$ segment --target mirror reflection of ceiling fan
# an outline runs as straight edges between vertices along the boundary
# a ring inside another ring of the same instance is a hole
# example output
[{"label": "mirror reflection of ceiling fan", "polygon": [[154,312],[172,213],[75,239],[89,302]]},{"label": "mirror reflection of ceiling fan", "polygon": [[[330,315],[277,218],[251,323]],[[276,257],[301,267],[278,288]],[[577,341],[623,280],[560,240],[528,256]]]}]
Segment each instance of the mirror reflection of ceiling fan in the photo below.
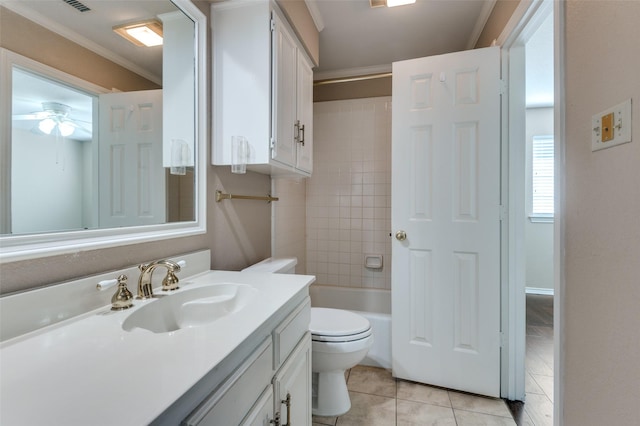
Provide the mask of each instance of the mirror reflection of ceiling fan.
[{"label": "mirror reflection of ceiling fan", "polygon": [[71,136],[77,130],[84,132],[91,135],[92,131],[84,127],[79,123],[92,124],[85,121],[75,119],[70,116],[72,109],[70,106],[55,102],[42,102],[42,111],[34,112],[30,114],[14,115],[12,120],[38,120],[37,127],[41,132],[48,135],[55,134],[65,137]]}]

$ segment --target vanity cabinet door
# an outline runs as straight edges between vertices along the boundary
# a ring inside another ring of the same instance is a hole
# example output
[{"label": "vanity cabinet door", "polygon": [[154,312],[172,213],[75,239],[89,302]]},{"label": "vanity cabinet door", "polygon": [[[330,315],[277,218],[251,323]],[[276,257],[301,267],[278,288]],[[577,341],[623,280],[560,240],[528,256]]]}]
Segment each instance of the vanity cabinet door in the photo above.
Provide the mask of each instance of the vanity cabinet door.
[{"label": "vanity cabinet door", "polygon": [[297,426],[311,425],[312,415],[311,411],[312,397],[311,368],[311,335],[307,332],[274,378],[273,382],[275,395],[274,412],[280,412],[281,424],[289,424]]},{"label": "vanity cabinet door", "polygon": [[245,419],[242,421],[241,426],[269,426],[274,418],[273,405],[273,388],[270,384],[265,390]]},{"label": "vanity cabinet door", "polygon": [[239,425],[261,397],[260,393],[269,382],[272,376],[272,359],[273,351],[270,337],[263,342],[253,354],[212,394],[204,400],[196,410],[186,419],[182,422],[183,426],[202,426]]}]

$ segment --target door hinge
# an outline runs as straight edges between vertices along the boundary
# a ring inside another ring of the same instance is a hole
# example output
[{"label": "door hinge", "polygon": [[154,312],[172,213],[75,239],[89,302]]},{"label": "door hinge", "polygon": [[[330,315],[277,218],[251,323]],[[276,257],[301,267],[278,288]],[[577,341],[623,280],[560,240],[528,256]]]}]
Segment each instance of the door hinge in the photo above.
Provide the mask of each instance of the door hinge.
[{"label": "door hinge", "polygon": [[506,80],[502,79],[500,79],[499,82],[500,90],[500,94],[504,95],[505,94],[507,93],[508,89],[508,83]]},{"label": "door hinge", "polygon": [[500,332],[500,347],[503,348],[507,346],[507,338],[504,332]]},{"label": "door hinge", "polygon": [[273,137],[271,137],[270,140],[270,145],[271,149],[274,149],[276,144],[275,138]]},{"label": "door hinge", "polygon": [[499,219],[500,221],[504,221],[506,219],[508,212],[506,206],[502,205],[500,205],[499,208]]},{"label": "door hinge", "polygon": [[270,29],[272,32],[275,31],[276,24],[274,18],[271,18],[270,23]]}]

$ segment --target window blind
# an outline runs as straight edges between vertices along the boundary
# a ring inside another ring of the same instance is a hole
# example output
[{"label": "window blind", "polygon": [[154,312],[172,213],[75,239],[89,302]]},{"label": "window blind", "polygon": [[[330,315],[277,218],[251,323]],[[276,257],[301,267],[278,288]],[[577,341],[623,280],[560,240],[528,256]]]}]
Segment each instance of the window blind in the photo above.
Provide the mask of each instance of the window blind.
[{"label": "window blind", "polygon": [[554,140],[552,136],[534,136],[532,147],[532,198],[532,216],[553,216],[554,210]]}]

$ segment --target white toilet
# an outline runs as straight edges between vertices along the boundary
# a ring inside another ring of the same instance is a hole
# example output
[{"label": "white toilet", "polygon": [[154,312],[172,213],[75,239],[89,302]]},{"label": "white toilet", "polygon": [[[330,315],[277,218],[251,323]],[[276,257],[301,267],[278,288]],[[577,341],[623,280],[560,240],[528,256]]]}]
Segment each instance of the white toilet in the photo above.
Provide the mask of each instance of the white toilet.
[{"label": "white toilet", "polygon": [[[319,416],[339,416],[349,411],[351,404],[345,380],[345,371],[354,366],[364,359],[373,342],[372,330],[369,321],[362,316],[349,311],[335,309],[311,307],[310,331],[312,335],[313,408],[313,414]],[[281,273],[295,273],[296,258],[270,258],[244,269],[243,271]]]}]

